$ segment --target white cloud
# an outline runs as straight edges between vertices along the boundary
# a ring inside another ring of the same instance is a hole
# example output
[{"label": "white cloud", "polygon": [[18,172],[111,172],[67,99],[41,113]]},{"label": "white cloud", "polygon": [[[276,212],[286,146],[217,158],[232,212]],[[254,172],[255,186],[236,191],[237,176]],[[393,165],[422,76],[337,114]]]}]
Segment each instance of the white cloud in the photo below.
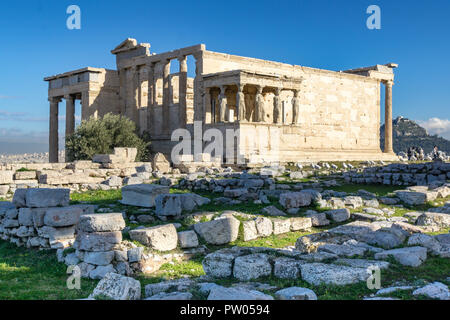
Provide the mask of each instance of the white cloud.
[{"label": "white cloud", "polygon": [[429,134],[433,135],[436,134],[443,137],[447,139],[450,139],[450,120],[448,119],[441,119],[434,117],[424,121],[418,120],[417,123],[421,126],[425,128]]}]

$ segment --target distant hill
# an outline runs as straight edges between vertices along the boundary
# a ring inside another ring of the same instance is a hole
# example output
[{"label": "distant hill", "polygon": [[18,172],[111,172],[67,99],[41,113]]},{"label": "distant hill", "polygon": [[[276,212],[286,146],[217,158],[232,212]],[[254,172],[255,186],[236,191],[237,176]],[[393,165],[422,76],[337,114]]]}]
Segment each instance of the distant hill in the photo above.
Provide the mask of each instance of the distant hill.
[{"label": "distant hill", "polygon": [[[400,116],[393,120],[393,145],[395,153],[406,152],[408,148],[414,146],[423,148],[426,154],[427,153],[431,152],[434,146],[438,146],[439,150],[446,152],[448,155],[450,152],[450,141],[436,135],[429,135],[426,130],[415,122],[406,118]],[[384,123],[380,128],[380,141],[381,149],[384,150]]]}]

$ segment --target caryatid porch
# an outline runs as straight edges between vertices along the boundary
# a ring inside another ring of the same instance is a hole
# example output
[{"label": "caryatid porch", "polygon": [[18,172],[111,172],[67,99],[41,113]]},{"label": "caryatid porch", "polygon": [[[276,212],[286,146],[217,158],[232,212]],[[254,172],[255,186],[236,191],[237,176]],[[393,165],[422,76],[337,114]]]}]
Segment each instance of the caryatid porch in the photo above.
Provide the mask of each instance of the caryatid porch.
[{"label": "caryatid porch", "polygon": [[299,96],[302,89],[302,84],[303,78],[287,77],[271,74],[258,73],[242,70],[229,71],[205,75],[203,77],[204,95],[202,115],[205,124],[220,123],[231,123],[236,122],[245,123],[250,122],[280,124],[278,125],[298,124],[300,107]]}]

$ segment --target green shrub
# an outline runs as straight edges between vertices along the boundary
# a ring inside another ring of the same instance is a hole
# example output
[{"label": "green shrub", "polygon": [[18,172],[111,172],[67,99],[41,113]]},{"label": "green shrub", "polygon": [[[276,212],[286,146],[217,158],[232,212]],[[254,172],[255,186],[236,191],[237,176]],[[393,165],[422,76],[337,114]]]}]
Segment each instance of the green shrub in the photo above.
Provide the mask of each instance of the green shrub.
[{"label": "green shrub", "polygon": [[82,122],[76,129],[74,133],[67,138],[66,143],[66,157],[68,161],[81,160],[91,160],[95,154],[112,154],[115,147],[133,147],[137,148],[137,154],[136,161],[142,161],[147,160],[148,154],[148,145],[150,144],[140,137],[137,132],[135,123],[131,120],[125,117],[108,113],[102,118],[91,118]]}]

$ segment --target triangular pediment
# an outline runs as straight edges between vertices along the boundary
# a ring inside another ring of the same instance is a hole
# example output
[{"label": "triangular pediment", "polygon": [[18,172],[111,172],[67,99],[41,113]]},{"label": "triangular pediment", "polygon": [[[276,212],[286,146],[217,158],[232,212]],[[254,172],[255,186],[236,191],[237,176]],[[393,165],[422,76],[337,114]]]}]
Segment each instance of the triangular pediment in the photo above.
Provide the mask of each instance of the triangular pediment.
[{"label": "triangular pediment", "polygon": [[123,51],[126,51],[127,49],[131,49],[136,47],[137,45],[137,40],[132,38],[127,38],[127,39],[120,43],[117,47],[112,50],[112,53]]}]

